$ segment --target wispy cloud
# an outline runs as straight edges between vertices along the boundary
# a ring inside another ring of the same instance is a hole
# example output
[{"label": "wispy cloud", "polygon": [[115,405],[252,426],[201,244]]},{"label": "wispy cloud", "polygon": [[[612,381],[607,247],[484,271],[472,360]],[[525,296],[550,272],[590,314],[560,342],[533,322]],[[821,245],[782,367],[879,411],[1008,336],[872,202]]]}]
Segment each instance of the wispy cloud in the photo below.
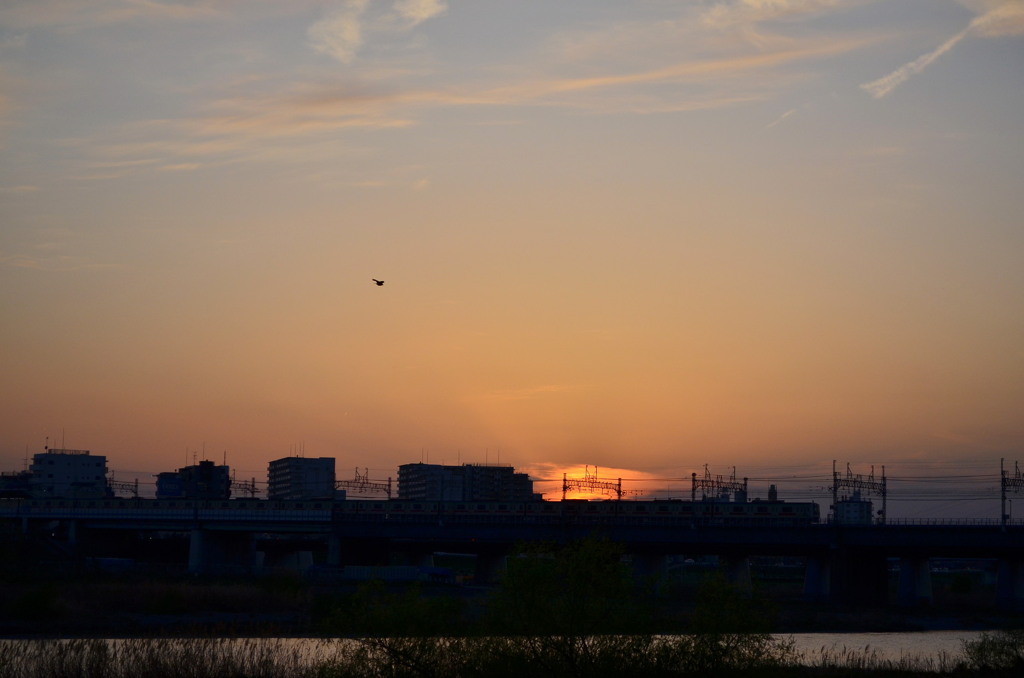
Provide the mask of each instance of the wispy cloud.
[{"label": "wispy cloud", "polygon": [[[649,85],[695,83],[709,83],[720,85],[725,82],[764,72],[787,64],[835,55],[863,47],[866,40],[853,38],[844,40],[833,39],[807,42],[801,45],[793,45],[786,48],[723,58],[697,59],[680,62],[657,68],[623,73],[607,73],[585,77],[535,80],[492,89],[480,93],[481,103],[521,103],[561,98],[583,92]],[[730,105],[735,102],[735,94],[727,98]],[[754,89],[758,89],[762,83],[754,83]],[[757,97],[739,97],[747,99]]]},{"label": "wispy cloud", "polygon": [[883,98],[914,76],[922,72],[943,55],[951,50],[964,39],[972,35],[988,37],[1024,34],[1024,3],[1017,0],[1008,0],[983,14],[974,18],[966,28],[950,38],[934,50],[919,57],[881,78],[861,85],[863,89],[877,99]]},{"label": "wispy cloud", "polygon": [[352,62],[363,43],[363,35],[362,16],[368,4],[368,0],[349,0],[343,7],[311,26],[308,31],[311,47],[346,64]]},{"label": "wispy cloud", "polygon": [[734,0],[730,2],[719,2],[705,12],[702,17],[705,24],[719,28],[793,18],[836,8],[840,4],[839,0]]},{"label": "wispy cloud", "polygon": [[[787,48],[714,59],[698,59],[628,72],[605,72],[583,77],[511,78],[507,84],[481,87],[470,84],[405,90],[400,83],[387,84],[365,80],[324,81],[291,86],[276,93],[261,86],[227,96],[208,102],[198,114],[183,118],[142,122],[122,127],[108,144],[96,139],[96,149],[112,162],[91,165],[88,178],[116,177],[126,172],[154,167],[190,169],[196,166],[258,158],[280,158],[289,153],[307,160],[316,155],[315,149],[297,142],[304,138],[320,145],[329,138],[340,143],[347,131],[399,129],[415,125],[424,109],[463,107],[563,107],[599,113],[686,111],[730,107],[770,97],[773,79],[763,76],[785,65],[821,58],[861,48],[865,38],[810,40]],[[671,88],[668,98],[662,85],[683,86]]]},{"label": "wispy cloud", "polygon": [[[350,119],[355,124],[371,124],[375,119],[391,126],[397,118],[395,110],[410,107],[465,106],[525,106],[564,103],[583,93],[616,91],[635,87],[690,83],[715,84],[756,74],[790,63],[838,54],[862,47],[866,43],[860,39],[837,40],[831,39],[809,43],[788,49],[725,58],[685,61],[658,68],[622,73],[607,73],[575,78],[535,78],[492,87],[478,88],[471,86],[400,92],[369,91],[354,92],[349,88],[335,90],[325,85],[320,93],[309,92],[291,100],[281,100],[282,110],[272,106],[260,106],[264,116],[247,115],[228,118],[239,125],[254,125],[261,120],[265,123],[322,119],[327,125]],[[731,96],[717,98],[694,94],[694,106],[700,108],[734,104],[738,101],[749,101],[756,96]]]},{"label": "wispy cloud", "polygon": [[0,253],[0,265],[7,267],[26,269],[49,272],[69,272],[87,270],[119,268],[114,264],[106,264],[90,263],[80,258],[66,255],[36,256],[21,253],[15,254],[8,254]]},{"label": "wispy cloud", "polygon": [[314,49],[330,56],[345,64],[352,63],[364,45],[368,35],[404,33],[445,12],[447,7],[442,0],[397,0],[388,10],[372,14],[370,0],[347,0],[342,7],[329,14],[309,28],[308,33],[310,44]]},{"label": "wispy cloud", "polygon": [[777,118],[772,122],[765,127],[765,129],[769,129],[774,127],[778,125],[788,118],[796,113],[798,109],[790,109]]},{"label": "wispy cloud", "polygon": [[439,15],[445,12],[447,7],[443,0],[400,0],[395,3],[394,8],[400,17],[409,22],[414,26]]},{"label": "wispy cloud", "polygon": [[950,50],[965,37],[969,34],[969,29],[965,29],[945,42],[938,48],[906,64],[889,74],[874,81],[862,84],[861,87],[868,92],[876,99],[884,97],[915,75],[920,73],[941,56]]},{"label": "wispy cloud", "polygon": [[0,24],[16,30],[44,27],[67,31],[91,28],[99,26],[137,21],[186,21],[227,16],[215,7],[216,3],[195,3],[161,2],[154,0],[13,0],[0,5]]},{"label": "wispy cloud", "polygon": [[972,20],[970,30],[980,36],[989,37],[1024,35],[1024,3],[1019,0],[1004,0],[1006,1]]}]

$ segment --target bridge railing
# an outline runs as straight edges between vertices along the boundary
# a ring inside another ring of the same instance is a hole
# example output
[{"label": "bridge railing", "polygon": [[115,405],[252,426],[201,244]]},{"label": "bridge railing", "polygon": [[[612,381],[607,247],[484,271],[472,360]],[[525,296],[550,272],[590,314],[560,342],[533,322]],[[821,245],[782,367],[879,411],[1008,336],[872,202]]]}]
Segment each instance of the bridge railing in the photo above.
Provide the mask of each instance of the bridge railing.
[{"label": "bridge railing", "polygon": [[[940,518],[903,518],[899,519],[889,519],[883,524],[864,524],[865,527],[875,527],[879,528],[905,526],[934,526],[939,527],[962,526],[981,527],[1002,526],[1001,520],[993,519],[964,518],[960,519]],[[830,518],[826,523],[830,525],[838,525],[857,526],[857,523],[837,523]],[[1024,525],[1024,521],[1009,521],[1007,525]]]},{"label": "bridge railing", "polygon": [[887,525],[908,526],[927,526],[931,525],[938,526],[999,526],[1003,523],[996,519],[980,519],[974,518],[952,519],[935,519],[914,518],[908,519],[887,520]]},{"label": "bridge railing", "polygon": [[0,499],[0,517],[39,519],[86,519],[166,521],[197,520],[283,522],[328,522],[331,518],[331,502],[271,502],[251,500],[149,500],[112,498],[108,499]]}]

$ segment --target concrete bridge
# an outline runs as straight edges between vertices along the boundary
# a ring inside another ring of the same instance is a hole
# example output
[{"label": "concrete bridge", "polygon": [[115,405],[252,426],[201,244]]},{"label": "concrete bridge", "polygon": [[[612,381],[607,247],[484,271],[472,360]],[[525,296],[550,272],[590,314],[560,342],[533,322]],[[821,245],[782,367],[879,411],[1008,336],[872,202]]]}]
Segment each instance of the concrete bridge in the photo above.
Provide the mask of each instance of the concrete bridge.
[{"label": "concrete bridge", "polygon": [[[334,502],[274,502],[262,500],[149,500],[145,499],[49,500],[0,499],[0,518],[11,532],[56,534],[71,547],[99,532],[122,531],[188,534],[188,569],[196,574],[225,567],[255,572],[265,565],[270,551],[289,557],[287,545],[301,539],[305,551],[315,544],[327,566],[387,564],[398,557],[409,563],[428,564],[433,553],[450,552],[476,555],[478,579],[493,580],[516,545],[525,542],[567,543],[588,538],[606,539],[621,545],[641,577],[665,574],[672,556],[717,555],[737,585],[750,585],[749,558],[756,556],[800,557],[805,564],[803,593],[810,600],[886,603],[889,565],[893,558],[899,561],[898,603],[909,605],[929,604],[933,599],[929,560],[937,558],[974,558],[995,560],[999,565],[997,599],[1005,606],[1024,607],[1024,526],[989,524],[874,525],[784,524],[752,521],[735,523],[652,518],[640,520],[611,515],[590,516],[572,511],[531,517],[519,514],[460,514],[444,503],[431,504],[436,510],[418,513],[401,512],[355,513],[341,511]],[[257,541],[275,540],[279,548],[258,550]]]}]

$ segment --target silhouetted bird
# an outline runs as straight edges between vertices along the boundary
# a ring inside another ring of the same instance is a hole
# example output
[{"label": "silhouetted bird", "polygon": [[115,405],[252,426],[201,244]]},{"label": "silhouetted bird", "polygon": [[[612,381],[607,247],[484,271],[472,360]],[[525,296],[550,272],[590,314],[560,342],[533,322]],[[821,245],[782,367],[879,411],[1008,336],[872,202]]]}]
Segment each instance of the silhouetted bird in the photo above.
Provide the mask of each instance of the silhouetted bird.
[{"label": "silhouetted bird", "polygon": [[384,285],[384,281],[382,280],[372,279],[376,284],[378,286],[382,286]]}]

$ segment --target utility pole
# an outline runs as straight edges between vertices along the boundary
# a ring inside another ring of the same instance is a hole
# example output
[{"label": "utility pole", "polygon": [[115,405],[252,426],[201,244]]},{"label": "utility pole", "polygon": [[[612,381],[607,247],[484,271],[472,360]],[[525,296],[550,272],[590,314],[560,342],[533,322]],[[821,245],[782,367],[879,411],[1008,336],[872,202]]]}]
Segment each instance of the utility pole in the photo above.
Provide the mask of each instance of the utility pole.
[{"label": "utility pole", "polygon": [[1024,488],[1024,477],[1022,477],[1018,462],[1014,463],[1014,475],[1010,476],[1008,472],[1004,467],[1004,459],[1001,458],[1000,464],[1001,468],[1001,525],[1005,527],[1010,517],[1007,511],[1007,490],[1018,492]]},{"label": "utility pole", "polygon": [[571,491],[588,491],[592,493],[610,494],[615,493],[616,499],[621,501],[623,494],[621,477],[616,483],[598,480],[598,469],[596,465],[592,476],[589,471],[589,466],[587,464],[584,479],[571,479],[567,477],[567,474],[563,473],[563,491],[562,496],[563,502],[566,498],[566,494]]},{"label": "utility pole", "polygon": [[361,494],[369,494],[382,493],[386,495],[389,500],[392,498],[392,479],[389,477],[386,482],[380,481],[373,481],[369,479],[368,468],[364,468],[362,475],[356,467],[354,479],[350,481],[346,480],[335,481],[335,489],[341,489]]},{"label": "utility pole", "polygon": [[863,491],[880,495],[882,503],[882,508],[878,513],[878,524],[886,524],[886,501],[887,495],[886,486],[885,467],[881,466],[881,476],[880,481],[875,481],[874,468],[872,464],[870,475],[853,474],[848,463],[846,476],[841,478],[836,469],[836,461],[833,459],[833,483],[831,488],[833,497],[832,506],[834,517],[839,501],[839,490],[844,487],[857,492]]},{"label": "utility pole", "polygon": [[743,478],[742,484],[736,480],[736,469],[734,465],[730,478],[726,479],[721,475],[712,477],[706,463],[703,478],[698,478],[696,472],[692,473],[691,501],[696,501],[697,490],[701,488],[703,497],[707,496],[709,489],[714,498],[724,492],[732,492],[737,495],[741,494],[745,498],[747,494],[748,478]]}]

